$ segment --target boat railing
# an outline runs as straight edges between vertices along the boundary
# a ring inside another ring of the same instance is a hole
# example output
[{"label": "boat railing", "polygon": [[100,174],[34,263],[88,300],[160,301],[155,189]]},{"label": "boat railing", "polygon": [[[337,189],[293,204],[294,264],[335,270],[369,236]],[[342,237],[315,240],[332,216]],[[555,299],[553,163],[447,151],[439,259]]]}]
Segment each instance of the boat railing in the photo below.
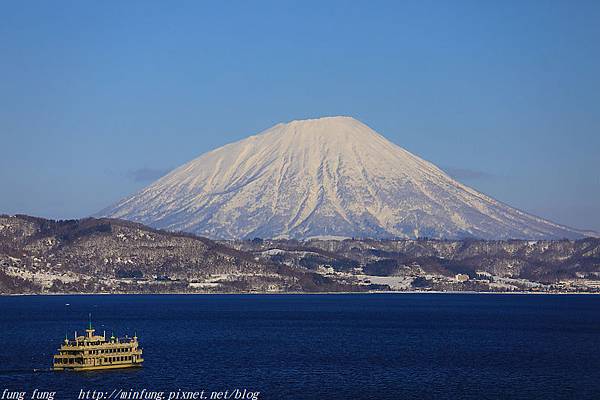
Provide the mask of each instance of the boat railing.
[{"label": "boat railing", "polygon": [[124,347],[136,342],[133,338],[117,338],[119,339],[96,342],[91,342],[83,340],[73,340],[63,341],[62,344],[63,347],[75,347],[79,348],[84,347],[86,348],[91,347],[104,347],[109,346],[120,347]]}]

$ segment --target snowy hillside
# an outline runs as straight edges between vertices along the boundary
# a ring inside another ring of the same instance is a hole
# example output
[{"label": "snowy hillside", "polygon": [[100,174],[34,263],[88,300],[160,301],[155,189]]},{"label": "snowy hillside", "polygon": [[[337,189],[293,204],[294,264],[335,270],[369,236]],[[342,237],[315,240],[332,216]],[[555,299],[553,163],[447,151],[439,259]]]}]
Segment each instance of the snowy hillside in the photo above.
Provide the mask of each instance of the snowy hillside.
[{"label": "snowy hillside", "polygon": [[393,237],[410,238],[422,237],[449,238],[477,237],[487,239],[523,238],[530,239],[583,237],[582,232],[556,224],[509,207],[454,180],[437,167],[392,143],[362,123],[350,117],[331,117],[279,124],[259,134],[206,153],[173,171],[139,192],[102,211],[99,215],[130,220],[174,231],[186,231],[213,238],[231,239],[236,238],[270,237],[306,238],[324,236],[387,238]]}]

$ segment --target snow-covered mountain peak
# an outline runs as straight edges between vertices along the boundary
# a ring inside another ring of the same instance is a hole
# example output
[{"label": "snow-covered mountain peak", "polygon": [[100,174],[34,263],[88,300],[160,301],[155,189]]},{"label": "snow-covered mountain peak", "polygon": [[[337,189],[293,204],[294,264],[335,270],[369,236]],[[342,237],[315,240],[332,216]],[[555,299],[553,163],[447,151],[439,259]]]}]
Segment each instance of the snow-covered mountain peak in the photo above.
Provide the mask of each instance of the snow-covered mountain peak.
[{"label": "snow-covered mountain peak", "polygon": [[584,236],[580,232],[513,209],[454,180],[437,167],[394,144],[361,122],[351,117],[325,117],[278,124],[258,134],[208,152],[180,167],[134,195],[103,211],[101,215],[128,219],[165,229],[187,231],[215,238],[282,237],[306,238],[317,236],[373,237],[421,237],[454,238],[475,237],[493,239],[518,238],[571,238]]},{"label": "snow-covered mountain peak", "polygon": [[350,127],[358,124],[363,125],[361,122],[350,116],[327,116],[323,117],[306,119],[293,120],[287,123],[283,123],[282,125],[290,125],[301,126],[307,128],[313,126],[346,126]]},{"label": "snow-covered mountain peak", "polygon": [[351,117],[343,116],[334,116],[313,119],[295,120],[285,123],[279,124],[268,130],[262,133],[262,135],[275,135],[289,136],[288,140],[298,140],[304,138],[308,140],[318,138],[321,140],[342,140],[346,139],[363,140],[373,139],[379,135],[363,123]]}]

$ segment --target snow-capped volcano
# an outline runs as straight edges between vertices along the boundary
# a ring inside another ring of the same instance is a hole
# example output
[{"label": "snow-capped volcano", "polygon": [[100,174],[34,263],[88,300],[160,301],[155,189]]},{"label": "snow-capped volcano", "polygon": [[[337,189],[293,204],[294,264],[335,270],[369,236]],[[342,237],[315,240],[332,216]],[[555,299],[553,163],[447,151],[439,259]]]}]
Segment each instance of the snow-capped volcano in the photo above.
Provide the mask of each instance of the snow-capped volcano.
[{"label": "snow-capped volcano", "polygon": [[350,117],[328,117],[279,124],[259,134],[206,153],[171,172],[139,192],[102,211],[100,215],[137,221],[154,227],[177,231],[186,231],[213,238],[231,239],[260,237],[271,238],[277,237],[304,238],[324,236],[387,238],[393,237],[408,238],[424,237],[449,238],[477,237],[487,239],[526,238],[575,238],[584,236],[582,232],[521,212],[457,182],[437,167],[392,143],[364,124]]}]

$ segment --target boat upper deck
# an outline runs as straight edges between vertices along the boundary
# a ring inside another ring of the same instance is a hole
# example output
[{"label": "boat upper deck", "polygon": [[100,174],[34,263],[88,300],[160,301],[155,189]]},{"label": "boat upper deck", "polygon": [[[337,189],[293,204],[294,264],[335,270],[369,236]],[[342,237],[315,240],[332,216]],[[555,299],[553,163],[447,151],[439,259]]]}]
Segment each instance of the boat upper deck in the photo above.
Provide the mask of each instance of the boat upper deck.
[{"label": "boat upper deck", "polygon": [[79,337],[76,331],[73,340],[66,337],[59,348],[58,354],[54,355],[54,370],[70,369],[83,370],[117,368],[124,368],[134,366],[140,366],[143,361],[142,354],[143,352],[139,345],[137,334],[132,337],[119,338],[112,335],[107,340],[105,331],[102,335],[95,335],[95,329],[93,329],[90,322],[89,328],[85,330],[86,334]]}]

